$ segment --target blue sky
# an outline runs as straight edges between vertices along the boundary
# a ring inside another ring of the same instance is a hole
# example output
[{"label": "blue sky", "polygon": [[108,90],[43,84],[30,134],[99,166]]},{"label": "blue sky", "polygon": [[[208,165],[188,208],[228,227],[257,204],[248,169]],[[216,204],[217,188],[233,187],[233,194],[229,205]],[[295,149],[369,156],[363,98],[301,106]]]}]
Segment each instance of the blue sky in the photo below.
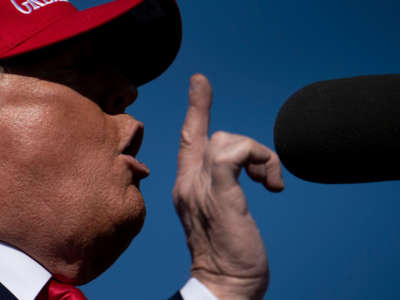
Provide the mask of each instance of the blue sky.
[{"label": "blue sky", "polygon": [[[180,127],[186,112],[188,83],[191,73],[200,72],[208,76],[214,88],[211,131],[221,130],[248,135],[273,148],[273,125],[279,109],[288,97],[300,88],[314,81],[359,75],[397,73],[400,69],[400,3],[394,0],[372,1],[347,0],[325,1],[214,0],[188,1],[178,0],[182,12],[184,33],[181,51],[173,66],[160,78],[139,89],[139,100],[127,111],[145,124],[145,140],[139,156],[151,169],[152,175],[141,184],[148,209],[148,217],[143,231],[118,261],[99,278],[82,288],[90,299],[165,299],[183,285],[189,276],[190,260],[183,232],[173,209],[171,193],[174,181]],[[242,175],[241,179],[253,216],[258,224],[267,248],[271,271],[271,283],[265,299],[273,300],[386,299],[400,299],[400,200],[400,186],[398,182],[389,182],[349,185],[326,185],[304,182],[284,170],[286,189],[282,194],[271,194]],[[71,1],[81,8],[100,3],[96,1]]]}]

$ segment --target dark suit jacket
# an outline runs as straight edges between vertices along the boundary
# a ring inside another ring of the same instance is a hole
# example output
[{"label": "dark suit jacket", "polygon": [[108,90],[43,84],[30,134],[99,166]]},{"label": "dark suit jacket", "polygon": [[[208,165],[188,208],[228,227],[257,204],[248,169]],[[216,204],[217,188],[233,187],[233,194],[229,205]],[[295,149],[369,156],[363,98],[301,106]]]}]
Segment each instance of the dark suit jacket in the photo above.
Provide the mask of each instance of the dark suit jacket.
[{"label": "dark suit jacket", "polygon": [[0,283],[0,300],[17,300],[17,298],[10,292]]},{"label": "dark suit jacket", "polygon": [[[0,283],[0,300],[18,300],[11,292]],[[175,295],[168,299],[171,300],[184,300],[178,291]]]},{"label": "dark suit jacket", "polygon": [[175,295],[168,299],[169,300],[183,300],[183,299],[180,293],[178,291]]}]

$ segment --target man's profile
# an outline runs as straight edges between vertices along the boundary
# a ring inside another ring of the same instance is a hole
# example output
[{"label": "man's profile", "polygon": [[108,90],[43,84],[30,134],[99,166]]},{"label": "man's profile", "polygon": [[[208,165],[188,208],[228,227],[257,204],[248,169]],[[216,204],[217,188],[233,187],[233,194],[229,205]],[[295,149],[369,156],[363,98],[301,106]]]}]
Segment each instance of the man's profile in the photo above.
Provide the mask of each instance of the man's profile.
[{"label": "man's profile", "polygon": [[[155,78],[167,68],[178,51],[181,33],[178,8],[174,0],[119,0],[82,12],[77,12],[68,1],[15,1],[2,1],[0,9],[0,131],[2,138],[0,149],[0,203],[3,208],[0,221],[0,250],[4,255],[0,280],[3,292],[21,299],[53,299],[54,285],[87,283],[101,274],[118,258],[140,231],[146,215],[145,205],[139,186],[140,181],[149,175],[149,169],[135,158],[140,148],[144,124],[123,112],[137,97],[137,87]],[[209,113],[212,100],[211,86],[203,75],[196,74],[191,80],[188,110],[181,134],[177,178],[173,193],[175,206],[184,227],[192,257],[190,288],[175,295],[184,299],[262,299],[267,287],[269,276],[265,249],[257,228],[247,209],[246,199],[237,180],[241,169],[245,168],[250,177],[272,191],[281,191],[283,187],[278,157],[270,149],[249,138],[220,131],[208,138]],[[28,260],[26,275],[4,261],[12,257],[19,262]],[[10,31],[19,20],[30,17],[33,23],[23,22],[24,31],[17,29],[12,36]],[[120,39],[127,29],[137,33],[137,40]],[[16,277],[28,282],[37,272],[39,280],[29,286],[18,282]],[[158,32],[157,36],[146,36]]]}]

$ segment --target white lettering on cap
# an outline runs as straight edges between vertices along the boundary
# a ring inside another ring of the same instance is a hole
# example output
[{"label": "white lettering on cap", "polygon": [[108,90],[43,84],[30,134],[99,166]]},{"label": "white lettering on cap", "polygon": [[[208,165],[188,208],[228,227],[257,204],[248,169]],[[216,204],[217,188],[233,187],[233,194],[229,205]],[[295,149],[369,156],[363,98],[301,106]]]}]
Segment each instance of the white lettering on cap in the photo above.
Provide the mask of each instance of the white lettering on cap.
[{"label": "white lettering on cap", "polygon": [[17,3],[17,0],[10,0],[14,7],[20,12],[24,14],[30,14],[35,10],[37,10],[45,6],[58,2],[69,2],[69,0],[27,0],[23,2],[20,4]]}]

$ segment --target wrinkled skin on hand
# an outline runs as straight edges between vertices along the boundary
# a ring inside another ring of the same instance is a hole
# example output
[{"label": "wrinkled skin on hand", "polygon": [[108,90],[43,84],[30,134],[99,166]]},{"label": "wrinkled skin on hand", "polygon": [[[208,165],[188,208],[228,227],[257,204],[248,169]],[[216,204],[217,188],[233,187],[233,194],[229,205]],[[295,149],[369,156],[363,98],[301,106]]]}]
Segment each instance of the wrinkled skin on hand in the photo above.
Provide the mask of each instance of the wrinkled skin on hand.
[{"label": "wrinkled skin on hand", "polygon": [[181,140],[178,158],[178,173],[173,192],[174,203],[184,228],[192,258],[191,275],[203,283],[220,299],[262,299],[266,291],[269,280],[268,262],[263,242],[257,227],[248,209],[246,199],[238,180],[241,169],[245,168],[250,179],[263,184],[269,191],[278,192],[284,189],[279,159],[276,154],[268,148],[247,137],[218,131],[208,138],[208,132],[212,99],[212,91],[208,79],[198,74],[192,77],[189,95],[189,106],[181,134]]}]

